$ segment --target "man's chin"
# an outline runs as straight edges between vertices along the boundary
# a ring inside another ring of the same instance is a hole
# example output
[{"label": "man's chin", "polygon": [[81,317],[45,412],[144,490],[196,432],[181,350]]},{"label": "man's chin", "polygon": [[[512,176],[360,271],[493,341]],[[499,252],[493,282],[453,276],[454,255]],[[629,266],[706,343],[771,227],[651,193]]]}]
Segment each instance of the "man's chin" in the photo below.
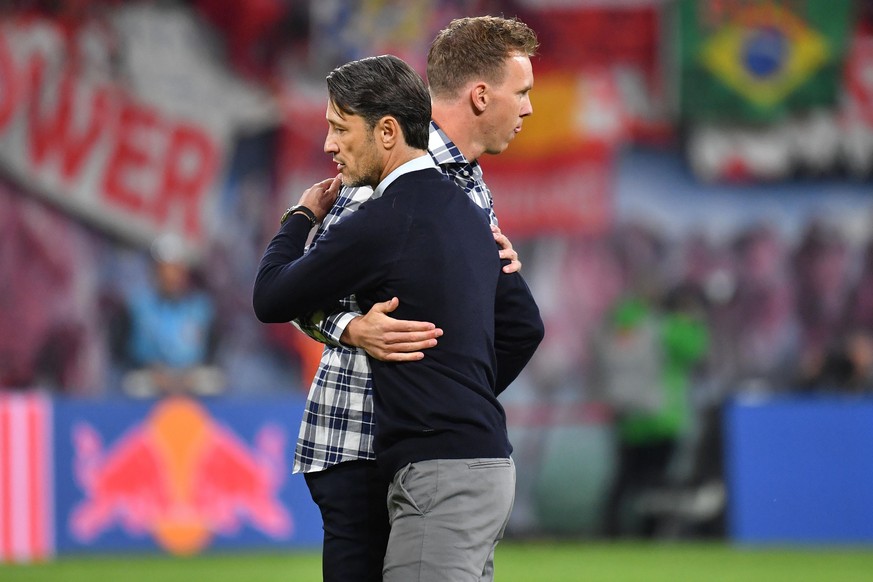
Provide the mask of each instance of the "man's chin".
[{"label": "man's chin", "polygon": [[366,179],[350,177],[345,176],[341,176],[341,181],[343,186],[349,188],[358,188],[368,186],[370,186],[369,182]]},{"label": "man's chin", "polygon": [[485,153],[491,155],[498,155],[504,152],[509,146],[509,142],[506,142],[497,147],[494,147],[486,150]]}]

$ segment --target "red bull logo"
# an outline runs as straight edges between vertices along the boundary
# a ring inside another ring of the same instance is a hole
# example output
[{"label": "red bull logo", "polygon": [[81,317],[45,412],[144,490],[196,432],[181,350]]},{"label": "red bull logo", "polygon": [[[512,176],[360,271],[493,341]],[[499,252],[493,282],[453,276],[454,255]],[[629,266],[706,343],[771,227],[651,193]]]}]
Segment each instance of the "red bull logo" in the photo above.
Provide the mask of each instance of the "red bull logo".
[{"label": "red bull logo", "polygon": [[266,424],[256,436],[254,449],[250,449],[232,430],[210,417],[205,409],[194,401],[175,397],[158,403],[146,420],[130,429],[107,449],[94,428],[85,422],[73,427],[75,479],[85,493],[85,499],[75,507],[70,519],[72,535],[82,542],[91,541],[115,525],[134,536],[151,535],[163,549],[178,555],[195,554],[207,546],[215,535],[233,535],[246,523],[270,537],[282,539],[292,535],[293,525],[290,514],[276,497],[284,476],[284,435],[281,428]]}]

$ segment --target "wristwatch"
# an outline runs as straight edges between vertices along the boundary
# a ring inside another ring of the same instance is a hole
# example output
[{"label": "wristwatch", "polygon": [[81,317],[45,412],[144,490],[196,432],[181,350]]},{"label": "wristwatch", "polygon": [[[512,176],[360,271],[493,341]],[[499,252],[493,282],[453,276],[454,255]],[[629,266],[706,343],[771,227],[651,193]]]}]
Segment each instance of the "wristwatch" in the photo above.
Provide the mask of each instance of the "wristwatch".
[{"label": "wristwatch", "polygon": [[284,212],[280,220],[280,225],[283,225],[291,215],[299,212],[305,215],[309,219],[311,228],[315,226],[317,222],[317,218],[314,212],[307,207],[298,204],[290,207]]}]

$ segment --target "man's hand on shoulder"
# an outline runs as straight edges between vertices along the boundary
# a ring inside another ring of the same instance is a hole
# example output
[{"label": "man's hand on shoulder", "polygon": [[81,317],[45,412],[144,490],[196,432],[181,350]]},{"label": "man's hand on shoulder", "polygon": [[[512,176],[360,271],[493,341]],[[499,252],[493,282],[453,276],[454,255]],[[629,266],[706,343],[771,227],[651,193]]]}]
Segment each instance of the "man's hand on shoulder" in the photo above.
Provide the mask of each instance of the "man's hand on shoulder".
[{"label": "man's hand on shoulder", "polygon": [[492,225],[491,229],[494,235],[495,241],[500,249],[499,254],[500,258],[510,260],[509,264],[503,267],[503,272],[508,273],[513,273],[521,270],[522,264],[518,257],[518,253],[514,250],[511,242],[501,231],[499,227]]},{"label": "man's hand on shoulder", "polygon": [[416,361],[424,357],[423,350],[436,346],[437,340],[444,332],[432,323],[394,319],[388,315],[398,307],[400,301],[395,297],[388,301],[374,304],[368,313],[354,319],[348,324],[341,337],[342,343],[363,349],[372,357],[378,360],[392,362]]}]

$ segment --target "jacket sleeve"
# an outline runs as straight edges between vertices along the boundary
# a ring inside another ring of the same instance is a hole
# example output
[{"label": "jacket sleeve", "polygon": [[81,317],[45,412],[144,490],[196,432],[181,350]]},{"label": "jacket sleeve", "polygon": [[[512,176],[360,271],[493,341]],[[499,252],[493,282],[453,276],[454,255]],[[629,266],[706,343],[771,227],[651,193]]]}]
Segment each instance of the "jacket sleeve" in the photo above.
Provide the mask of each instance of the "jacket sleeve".
[{"label": "jacket sleeve", "polygon": [[[341,342],[342,335],[351,320],[362,315],[361,311],[356,309],[353,297],[349,297],[341,303],[331,308],[314,311],[298,318],[290,322],[302,332],[311,338],[325,345],[340,348],[349,348]],[[364,203],[369,199],[369,195],[361,196],[361,192],[372,193],[370,188],[355,188],[343,186],[335,204],[329,213],[330,221],[326,220],[314,237],[313,244],[339,221],[351,215]]]},{"label": "jacket sleeve", "polygon": [[335,225],[304,255],[304,250],[310,224],[303,215],[291,215],[269,244],[259,265],[253,289],[253,306],[257,318],[264,323],[285,323],[323,309],[334,309],[340,299],[370,286],[383,275],[381,264],[391,252],[383,244],[386,239],[379,229],[368,228],[368,224],[377,224],[380,219],[368,216],[363,208],[339,224]]},{"label": "jacket sleeve", "polygon": [[495,351],[497,362],[496,393],[500,394],[514,381],[530,360],[544,336],[544,325],[537,305],[528,286],[519,272],[508,274],[500,272],[495,307]]}]

